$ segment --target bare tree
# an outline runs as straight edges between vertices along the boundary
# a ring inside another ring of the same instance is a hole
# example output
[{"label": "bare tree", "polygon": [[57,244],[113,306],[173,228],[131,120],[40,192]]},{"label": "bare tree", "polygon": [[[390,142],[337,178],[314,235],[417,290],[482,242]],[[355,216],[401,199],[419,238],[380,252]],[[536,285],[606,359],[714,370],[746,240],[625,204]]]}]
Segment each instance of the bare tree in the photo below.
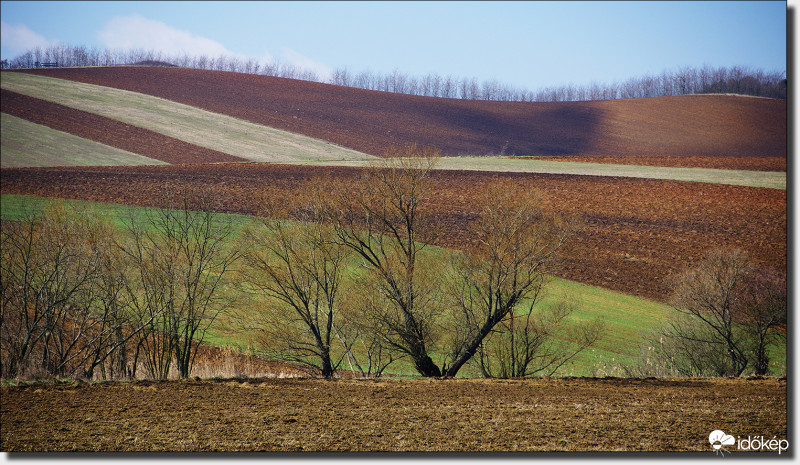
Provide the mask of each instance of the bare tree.
[{"label": "bare tree", "polygon": [[333,359],[332,346],[338,309],[338,297],[347,258],[347,249],[335,241],[336,235],[332,228],[323,224],[324,214],[319,201],[327,192],[312,189],[319,184],[311,183],[312,188],[307,199],[298,200],[298,206],[288,208],[272,204],[258,221],[258,226],[247,230],[242,248],[246,265],[245,280],[251,286],[276,301],[272,321],[265,321],[263,326],[251,329],[271,335],[272,341],[267,341],[267,347],[274,347],[274,355],[307,364],[315,368],[327,379],[333,378],[339,362]]},{"label": "bare tree", "polygon": [[[95,367],[119,346],[109,343],[112,339],[115,325],[124,324],[120,318],[123,312],[117,305],[118,283],[112,283],[115,270],[109,268],[113,250],[113,230],[101,220],[96,212],[57,203],[46,210],[47,220],[58,233],[59,241],[64,241],[77,261],[71,273],[86,277],[73,297],[64,305],[55,307],[47,319],[47,327],[44,342],[45,355],[42,366],[47,367],[50,373],[57,376],[78,374],[86,378],[91,378]],[[65,240],[67,234],[72,236]]]},{"label": "bare tree", "polygon": [[745,326],[745,330],[749,336],[753,358],[754,372],[757,376],[767,374],[769,367],[769,346],[786,338],[787,308],[787,297],[786,276],[777,270],[770,268],[754,270],[746,276],[735,297],[739,303],[739,308],[736,316]]},{"label": "bare tree", "polygon": [[[129,303],[125,292],[127,284],[127,274],[121,254],[114,241],[116,234],[103,235],[104,240],[99,245],[104,252],[101,257],[101,273],[95,284],[94,312],[97,316],[99,323],[92,335],[92,344],[80,364],[84,366],[83,376],[88,379],[93,379],[95,369],[100,367],[104,378],[115,378],[128,376],[126,346],[127,342],[141,331],[142,325],[136,326],[135,323],[138,319]],[[105,363],[111,359],[108,374],[105,370]]]},{"label": "bare tree", "polygon": [[338,68],[333,71],[330,82],[332,84],[342,86],[352,86],[353,79],[351,77],[349,70],[346,68]]},{"label": "bare tree", "polygon": [[456,80],[452,76],[448,75],[442,82],[442,89],[441,96],[445,98],[455,98],[457,90],[456,87]]},{"label": "bare tree", "polygon": [[474,243],[466,254],[457,256],[454,268],[457,274],[450,295],[456,309],[454,317],[455,324],[450,351],[451,359],[442,369],[444,376],[455,376],[462,366],[472,358],[485,339],[499,324],[506,322],[513,325],[517,321],[514,313],[523,304],[528,306],[530,316],[547,280],[548,274],[557,268],[564,244],[573,232],[574,225],[565,219],[540,209],[540,201],[535,194],[521,192],[510,182],[497,179],[487,191],[482,212],[469,231]]},{"label": "bare tree", "polygon": [[360,180],[347,186],[332,186],[332,202],[328,208],[340,242],[354,251],[363,266],[376,275],[382,295],[390,304],[380,318],[387,330],[386,341],[412,359],[418,372],[424,376],[441,376],[441,371],[429,356],[427,346],[431,341],[433,312],[425,292],[418,261],[425,246],[420,237],[421,220],[430,194],[430,173],[439,155],[437,150],[412,145],[402,149],[391,149],[384,158],[368,169]]},{"label": "bare tree", "polygon": [[[124,269],[115,258],[114,229],[95,212],[62,202],[50,202],[41,213],[33,213],[17,221],[3,220],[2,300],[3,375],[12,377],[22,374],[27,370],[46,375],[92,377],[94,369],[111,356],[120,352],[125,343],[138,330],[130,326],[130,311],[120,294],[124,284]],[[40,359],[36,364],[32,358],[34,354]]]},{"label": "bare tree", "polygon": [[[506,321],[523,302],[535,302],[549,272],[554,270],[565,242],[572,232],[574,223],[540,209],[537,200],[514,189],[510,182],[497,182],[487,195],[486,206],[471,235],[477,240],[473,250],[455,260],[456,278],[447,302],[442,294],[443,276],[439,266],[433,264],[431,255],[423,252],[432,235],[424,236],[422,225],[433,223],[424,219],[430,188],[430,172],[438,154],[435,150],[420,149],[412,145],[403,150],[392,151],[381,163],[367,170],[359,181],[343,186],[330,184],[323,190],[331,192],[326,209],[335,228],[338,241],[351,249],[368,273],[364,278],[381,297],[361,305],[371,330],[392,350],[410,357],[419,373],[425,376],[455,376],[463,365],[471,359],[486,338],[500,322]],[[441,348],[442,340],[449,349],[441,368],[431,358],[429,350]],[[446,310],[448,303],[453,308],[449,315]],[[351,346],[345,341],[346,352]]]},{"label": "bare tree", "polygon": [[385,300],[380,292],[381,286],[373,281],[377,277],[369,272],[352,278],[344,289],[346,305],[342,306],[339,312],[342,316],[333,327],[344,352],[345,359],[354,375],[360,377],[379,377],[394,362],[403,355],[394,349],[385,336],[390,332],[381,316],[391,314],[390,303]]},{"label": "bare tree", "polygon": [[574,300],[566,296],[553,305],[547,306],[533,305],[539,299],[533,298],[521,312],[512,312],[507,318],[500,322],[493,332],[479,346],[476,361],[483,375],[489,377],[523,377],[541,374],[550,376],[581,352],[595,344],[603,334],[604,324],[599,320],[578,326],[568,325],[568,317],[578,308]]},{"label": "bare tree", "polygon": [[206,331],[226,306],[226,302],[220,297],[219,292],[223,279],[238,256],[238,251],[226,249],[226,242],[233,232],[230,220],[222,219],[213,212],[210,200],[205,196],[189,192],[184,192],[174,196],[166,195],[164,208],[144,211],[144,220],[131,215],[128,227],[131,237],[130,242],[123,245],[123,249],[137,271],[138,288],[130,286],[135,298],[132,302],[149,325],[139,342],[146,350],[149,369],[156,378],[166,378],[174,354],[179,373],[182,378],[189,376],[198,344],[202,343]]},{"label": "bare tree", "polygon": [[660,328],[642,335],[644,343],[636,363],[621,366],[627,376],[638,377],[667,377],[682,376],[686,377],[709,376],[725,376],[731,372],[730,360],[723,345],[706,342],[714,338],[712,332],[705,323],[688,315],[678,313],[667,319]]},{"label": "bare tree", "polygon": [[744,252],[736,249],[718,249],[712,251],[695,267],[677,276],[673,281],[674,294],[672,303],[677,312],[662,327],[645,337],[647,347],[636,366],[627,368],[629,372],[639,375],[724,376],[739,376],[752,364],[753,372],[758,375],[767,374],[769,369],[769,349],[785,339],[787,312],[786,278],[784,273],[774,269],[754,267]]},{"label": "bare tree", "polygon": [[[57,352],[59,363],[54,369],[55,374],[77,374],[87,379],[92,379],[98,366],[104,379],[123,377],[128,375],[126,347],[127,342],[138,334],[148,322],[142,319],[135,312],[126,292],[129,275],[115,242],[118,233],[110,224],[99,219],[97,213],[82,211],[81,216],[84,227],[79,229],[71,226],[72,232],[91,248],[93,258],[98,261],[99,271],[87,285],[77,300],[70,305],[66,313],[67,317],[59,325]],[[107,360],[112,362],[106,371]]]},{"label": "bare tree", "polygon": [[672,304],[676,310],[703,324],[708,331],[698,333],[694,331],[688,332],[683,328],[677,326],[670,336],[722,347],[727,358],[727,375],[738,376],[747,368],[748,360],[747,333],[742,316],[745,310],[740,289],[752,271],[745,253],[737,249],[719,249],[711,251],[695,268],[686,271],[678,276],[675,280]]},{"label": "bare tree", "polygon": [[[65,374],[67,363],[75,356],[75,348],[92,320],[86,304],[91,298],[91,285],[100,273],[98,251],[87,235],[90,231],[82,216],[72,211],[62,202],[53,202],[41,213],[31,213],[20,221],[2,220],[2,309],[0,323],[2,330],[4,375],[14,377],[30,367],[43,374]],[[30,357],[37,352],[40,362],[35,367]]]}]

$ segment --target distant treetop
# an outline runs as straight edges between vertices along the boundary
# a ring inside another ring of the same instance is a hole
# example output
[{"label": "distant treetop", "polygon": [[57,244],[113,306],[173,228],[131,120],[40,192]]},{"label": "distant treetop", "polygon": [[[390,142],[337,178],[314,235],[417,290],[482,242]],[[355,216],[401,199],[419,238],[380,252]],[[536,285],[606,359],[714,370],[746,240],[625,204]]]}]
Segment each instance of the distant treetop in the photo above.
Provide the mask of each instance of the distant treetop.
[{"label": "distant treetop", "polygon": [[518,88],[492,80],[480,82],[475,78],[460,78],[432,73],[422,76],[408,76],[397,70],[384,75],[367,71],[354,73],[346,68],[335,69],[330,76],[321,76],[313,71],[278,61],[263,63],[256,60],[225,56],[164,56],[161,52],[141,50],[104,50],[82,46],[55,45],[45,48],[37,47],[10,60],[2,60],[2,69],[33,68],[38,63],[57,63],[61,67],[130,65],[175,67],[256,74],[319,82],[364,89],[422,96],[476,100],[535,102],[603,100],[697,94],[737,94],[786,100],[787,82],[785,70],[769,72],[744,66],[722,67],[683,67],[674,71],[665,70],[661,74],[632,78],[622,83],[555,86],[532,91]]}]

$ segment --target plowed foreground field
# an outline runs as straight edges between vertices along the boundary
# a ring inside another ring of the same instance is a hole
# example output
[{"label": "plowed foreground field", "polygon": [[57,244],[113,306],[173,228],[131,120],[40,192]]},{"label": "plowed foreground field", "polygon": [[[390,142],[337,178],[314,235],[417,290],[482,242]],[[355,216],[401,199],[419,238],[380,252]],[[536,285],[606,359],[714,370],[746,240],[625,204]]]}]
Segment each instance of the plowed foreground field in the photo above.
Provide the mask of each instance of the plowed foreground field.
[{"label": "plowed foreground field", "polygon": [[586,102],[494,102],[423,97],[372,91],[258,75],[174,68],[144,67],[99,67],[95,68],[62,68],[30,70],[24,72],[127,90],[158,97],[272,127],[317,138],[373,155],[381,155],[392,145],[405,145],[411,142],[439,147],[444,155],[485,155],[489,154],[524,155],[678,156],[786,157],[786,101],[726,95],[699,95]]},{"label": "plowed foreground field", "polygon": [[[521,380],[290,380],[262,379],[203,381],[41,385],[2,388],[2,419],[0,426],[0,449],[7,451],[565,451],[662,451],[714,453],[707,438],[717,428],[735,437],[757,436],[787,438],[786,381],[782,380],[717,379],[713,380],[557,379],[537,378]],[[738,455],[737,446],[725,446],[729,453]]]},{"label": "plowed foreground field", "polygon": [[[479,211],[481,194],[497,176],[512,179],[526,190],[541,190],[548,207],[560,212],[579,215],[585,219],[585,227],[575,237],[571,259],[559,276],[581,282],[658,300],[666,300],[669,290],[665,281],[670,274],[690,266],[712,247],[738,247],[748,251],[759,264],[786,268],[786,190],[701,183],[609,177],[461,171],[437,171],[434,177],[433,210],[435,227],[440,232],[434,243],[458,249],[468,241],[464,227]],[[248,164],[235,164],[121,167],[2,169],[0,192],[157,207],[165,189],[186,186],[204,190],[219,200],[224,212],[252,214],[257,211],[259,199],[267,197],[289,198],[312,176],[331,177],[345,183],[359,174],[359,168]]]}]

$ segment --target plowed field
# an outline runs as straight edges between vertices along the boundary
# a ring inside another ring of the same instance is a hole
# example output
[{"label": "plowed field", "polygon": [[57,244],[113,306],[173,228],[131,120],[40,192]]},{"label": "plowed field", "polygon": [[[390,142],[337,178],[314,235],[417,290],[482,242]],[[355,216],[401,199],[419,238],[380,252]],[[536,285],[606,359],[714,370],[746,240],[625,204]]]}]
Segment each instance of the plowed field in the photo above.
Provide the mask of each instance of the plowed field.
[{"label": "plowed field", "polygon": [[389,146],[413,142],[439,147],[445,155],[479,155],[503,153],[509,155],[696,156],[786,157],[786,101],[725,95],[699,95],[606,101],[529,103],[477,101],[423,97],[371,91],[265,76],[175,68],[145,67],[111,67],[107,68],[63,68],[32,70],[26,72],[128,90],[159,97],[276,128],[306,135],[374,155],[382,155]]},{"label": "plowed field", "polygon": [[[773,379],[757,380],[733,379],[702,380],[538,379],[518,380],[278,380],[260,379],[208,381],[107,383],[103,384],[74,383],[51,386],[3,387],[0,449],[7,451],[537,451],[694,451],[713,456],[708,434],[718,429],[737,437],[757,436],[787,438],[786,381]],[[729,453],[738,455],[737,446],[725,446]]]},{"label": "plowed field", "polygon": [[[749,252],[757,262],[781,268],[786,268],[786,194],[784,190],[673,181],[607,177],[455,171],[438,171],[434,177],[433,209],[440,235],[435,242],[443,246],[458,248],[467,243],[464,228],[480,208],[479,195],[496,176],[513,179],[526,189],[540,189],[550,209],[584,217],[586,226],[575,238],[572,259],[561,273],[562,277],[627,293],[662,300],[667,297],[666,277],[689,266],[707,250],[716,247],[739,247]],[[289,196],[312,176],[328,176],[347,182],[359,173],[358,168],[245,164],[127,167],[5,169],[0,171],[1,193],[22,194],[138,205],[156,206],[165,187],[190,186],[205,190],[220,200],[223,211],[250,214],[256,211],[259,199],[266,196]]]}]

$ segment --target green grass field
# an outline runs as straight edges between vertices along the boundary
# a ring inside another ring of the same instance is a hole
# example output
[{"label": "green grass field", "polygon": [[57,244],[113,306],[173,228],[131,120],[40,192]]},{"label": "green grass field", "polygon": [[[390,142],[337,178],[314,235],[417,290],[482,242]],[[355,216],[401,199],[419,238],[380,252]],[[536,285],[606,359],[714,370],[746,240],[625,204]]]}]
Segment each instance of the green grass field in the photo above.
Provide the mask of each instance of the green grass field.
[{"label": "green grass field", "polygon": [[46,127],[2,112],[0,116],[0,146],[2,150],[2,157],[0,163],[2,167],[83,166],[104,165],[151,165],[166,164],[163,162]]}]

